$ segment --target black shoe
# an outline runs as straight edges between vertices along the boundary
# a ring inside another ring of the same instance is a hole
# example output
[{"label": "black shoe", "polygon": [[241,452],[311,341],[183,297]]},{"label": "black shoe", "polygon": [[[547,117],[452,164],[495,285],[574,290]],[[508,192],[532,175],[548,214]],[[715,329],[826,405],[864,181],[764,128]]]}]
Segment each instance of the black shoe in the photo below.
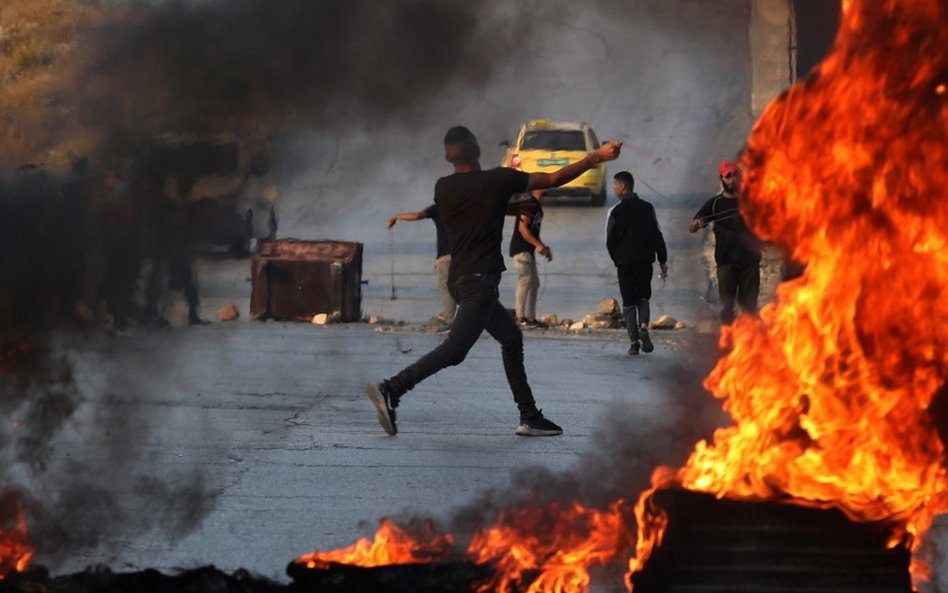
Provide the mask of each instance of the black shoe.
[{"label": "black shoe", "polygon": [[369,383],[366,387],[366,391],[376,408],[379,422],[385,431],[390,435],[397,435],[397,430],[395,408],[398,402],[393,400],[386,380],[379,383]]},{"label": "black shoe", "polygon": [[654,350],[654,346],[650,338],[648,330],[642,327],[639,331],[642,351],[646,353],[650,353]]},{"label": "black shoe", "polygon": [[552,421],[544,417],[541,409],[536,415],[531,417],[521,416],[520,423],[516,429],[516,434],[522,436],[554,436],[562,434],[563,429]]},{"label": "black shoe", "polygon": [[210,321],[203,319],[196,315],[191,315],[188,320],[188,324],[192,326],[199,325],[207,325],[211,323]]},{"label": "black shoe", "polygon": [[628,350],[628,354],[634,356],[639,355],[639,344],[637,341],[632,343]]}]

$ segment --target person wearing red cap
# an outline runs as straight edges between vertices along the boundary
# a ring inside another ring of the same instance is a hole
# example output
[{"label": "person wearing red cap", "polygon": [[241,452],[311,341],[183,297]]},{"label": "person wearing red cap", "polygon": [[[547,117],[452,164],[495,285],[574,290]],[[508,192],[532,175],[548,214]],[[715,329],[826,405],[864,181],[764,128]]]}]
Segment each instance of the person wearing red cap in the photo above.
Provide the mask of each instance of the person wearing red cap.
[{"label": "person wearing red cap", "polygon": [[714,254],[721,307],[721,319],[723,324],[729,324],[735,319],[735,304],[739,304],[743,311],[752,314],[757,314],[760,280],[761,243],[749,228],[740,213],[739,200],[740,169],[738,163],[731,161],[722,161],[717,169],[723,189],[722,192],[708,200],[694,216],[688,230],[693,233],[713,223],[715,242]]}]

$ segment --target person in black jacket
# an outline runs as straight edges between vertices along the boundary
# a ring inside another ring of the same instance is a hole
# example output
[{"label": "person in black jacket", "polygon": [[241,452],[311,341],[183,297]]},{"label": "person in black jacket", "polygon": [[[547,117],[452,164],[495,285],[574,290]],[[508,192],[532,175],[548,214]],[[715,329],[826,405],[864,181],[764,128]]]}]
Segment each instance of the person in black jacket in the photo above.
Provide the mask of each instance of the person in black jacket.
[{"label": "person in black jacket", "polygon": [[663,278],[668,273],[666,245],[652,204],[641,199],[634,191],[634,178],[628,170],[614,174],[614,191],[620,200],[608,213],[606,231],[606,243],[609,254],[616,267],[623,308],[623,312],[631,345],[627,353],[638,356],[640,348],[645,352],[651,352],[654,348],[649,335],[651,281],[653,273],[653,264],[657,256]]}]

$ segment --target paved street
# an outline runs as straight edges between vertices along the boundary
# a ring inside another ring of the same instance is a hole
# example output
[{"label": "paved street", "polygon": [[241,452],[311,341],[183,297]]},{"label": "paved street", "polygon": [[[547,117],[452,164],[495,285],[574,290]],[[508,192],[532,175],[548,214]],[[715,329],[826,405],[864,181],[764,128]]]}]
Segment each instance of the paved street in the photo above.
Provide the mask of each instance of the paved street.
[{"label": "paved street", "polygon": [[[444,340],[426,325],[438,303],[433,267],[433,226],[425,222],[399,226],[390,244],[381,219],[362,235],[327,238],[365,241],[362,311],[405,325],[354,323],[323,326],[297,322],[260,322],[249,320],[249,260],[208,258],[199,262],[203,315],[215,322],[205,327],[186,327],[182,302],[172,301],[169,330],[134,328],[124,335],[70,338],[54,346],[71,364],[76,382],[64,385],[76,407],[63,407],[66,422],[49,424],[43,458],[29,468],[15,464],[14,473],[41,509],[33,533],[43,541],[35,561],[63,574],[101,563],[118,570],[190,568],[210,563],[228,572],[242,567],[262,576],[285,581],[285,565],[303,553],[346,546],[373,533],[380,517],[432,517],[453,533],[461,518],[471,527],[534,490],[595,506],[638,495],[658,463],[681,463],[696,441],[724,420],[716,402],[700,387],[717,354],[714,312],[704,300],[707,280],[701,257],[702,239],[668,232],[673,272],[666,287],[656,279],[652,318],[668,313],[688,323],[688,329],[653,333],[657,348],[651,355],[629,357],[624,331],[528,331],[525,335],[527,370],[540,407],[566,430],[559,438],[525,438],[514,435],[518,416],[504,378],[498,345],[484,335],[464,362],[423,382],[401,402],[397,437],[385,435],[364,392],[365,382],[393,374]],[[543,234],[556,253],[554,262],[542,264],[538,313],[579,320],[607,296],[618,297],[613,270],[600,240],[605,208],[550,207]],[[659,207],[662,224],[680,228],[692,204]],[[233,303],[242,315],[236,322],[218,322],[215,310]],[[515,275],[508,272],[501,287],[502,303],[512,305]]]},{"label": "paved street", "polygon": [[[70,429],[59,436],[58,450],[68,451],[69,463],[59,459],[55,479],[37,481],[37,490],[51,500],[91,476],[74,469],[95,467],[95,481],[115,498],[117,511],[96,517],[100,545],[55,561],[53,572],[72,572],[92,563],[108,564],[114,569],[151,567],[168,570],[212,563],[227,571],[243,567],[264,576],[284,579],[284,565],[306,551],[344,546],[372,532],[381,516],[412,514],[447,520],[467,505],[481,505],[490,490],[491,505],[500,506],[526,489],[545,486],[534,470],[547,470],[559,477],[574,476],[588,500],[635,494],[624,489],[643,485],[657,459],[672,463],[691,447],[694,433],[716,416],[700,398],[700,379],[710,367],[714,340],[686,332],[656,335],[656,352],[634,359],[625,354],[624,340],[613,332],[585,338],[527,336],[526,353],[530,377],[543,410],[566,428],[564,436],[552,438],[515,437],[516,413],[501,371],[498,347],[487,337],[478,342],[465,364],[445,371],[418,386],[399,407],[399,436],[385,436],[362,389],[366,380],[393,372],[434,346],[443,337],[407,328],[395,333],[380,333],[365,323],[321,327],[302,323],[237,323],[139,333],[116,338],[101,336],[76,359],[77,381],[84,399]],[[138,483],[141,477],[159,478],[163,488],[143,492]],[[42,554],[35,561],[49,564]]]}]

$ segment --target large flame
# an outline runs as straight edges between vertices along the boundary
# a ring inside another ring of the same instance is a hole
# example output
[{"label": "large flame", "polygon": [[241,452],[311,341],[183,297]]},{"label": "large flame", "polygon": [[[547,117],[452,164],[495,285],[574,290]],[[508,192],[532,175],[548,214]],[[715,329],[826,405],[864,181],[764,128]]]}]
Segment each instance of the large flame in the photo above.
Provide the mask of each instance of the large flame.
[{"label": "large flame", "polygon": [[[685,466],[676,472],[664,470],[653,476],[654,487],[676,485],[725,497],[793,501],[797,503],[838,507],[855,520],[892,522],[891,546],[905,541],[915,551],[934,516],[948,509],[944,447],[928,409],[948,378],[948,212],[948,103],[948,12],[944,0],[856,0],[844,2],[842,23],[833,53],[821,64],[818,74],[794,88],[768,108],[751,133],[745,158],[744,213],[761,238],[790,248],[794,259],[806,263],[805,275],[778,288],[777,303],[763,308],[758,319],[744,317],[722,332],[721,343],[728,352],[704,383],[736,421],[734,426],[716,431],[713,443],[700,442]],[[640,500],[641,542],[658,542],[664,518]],[[629,567],[638,570],[649,553],[646,543]]]},{"label": "large flame", "polygon": [[21,572],[26,568],[33,555],[34,551],[29,542],[25,513],[19,500],[19,496],[14,492],[0,490],[0,581],[11,571]]}]

